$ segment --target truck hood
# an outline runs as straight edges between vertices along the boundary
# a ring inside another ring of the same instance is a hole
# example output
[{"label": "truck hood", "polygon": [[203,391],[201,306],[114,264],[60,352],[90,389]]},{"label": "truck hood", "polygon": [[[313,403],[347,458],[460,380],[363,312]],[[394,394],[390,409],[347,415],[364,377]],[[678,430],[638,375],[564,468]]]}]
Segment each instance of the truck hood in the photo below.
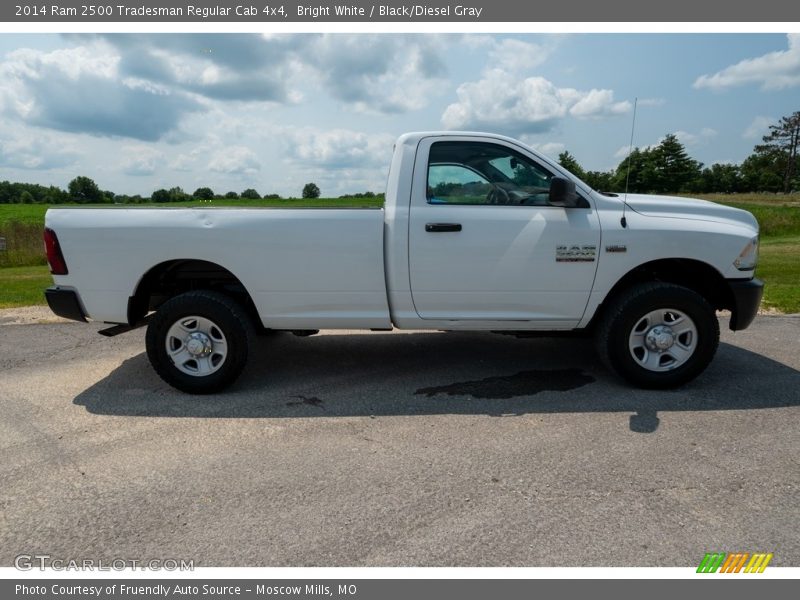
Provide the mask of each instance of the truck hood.
[{"label": "truck hood", "polygon": [[728,223],[734,225],[747,227],[758,231],[758,223],[754,216],[747,211],[704,200],[681,197],[648,195],[627,194],[627,203],[630,208],[643,215],[652,217],[675,218]]}]

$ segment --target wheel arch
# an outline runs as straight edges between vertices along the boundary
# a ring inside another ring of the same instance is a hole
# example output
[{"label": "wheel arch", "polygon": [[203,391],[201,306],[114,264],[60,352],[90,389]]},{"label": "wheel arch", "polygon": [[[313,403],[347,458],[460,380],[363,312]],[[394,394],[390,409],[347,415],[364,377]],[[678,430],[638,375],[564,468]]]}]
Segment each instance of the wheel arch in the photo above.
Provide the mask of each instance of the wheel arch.
[{"label": "wheel arch", "polygon": [[129,326],[138,322],[150,311],[157,310],[159,306],[171,298],[185,292],[195,290],[210,290],[222,293],[238,301],[257,325],[260,323],[258,312],[252,299],[244,284],[232,271],[214,262],[196,259],[171,259],[152,266],[138,281],[133,295],[129,297],[127,315]]},{"label": "wheel arch", "polygon": [[607,309],[620,294],[634,285],[652,282],[670,283],[688,288],[703,296],[715,310],[734,308],[734,300],[731,290],[722,274],[712,265],[701,260],[684,258],[665,258],[646,262],[634,267],[617,280],[598,307],[587,328],[593,327]]}]

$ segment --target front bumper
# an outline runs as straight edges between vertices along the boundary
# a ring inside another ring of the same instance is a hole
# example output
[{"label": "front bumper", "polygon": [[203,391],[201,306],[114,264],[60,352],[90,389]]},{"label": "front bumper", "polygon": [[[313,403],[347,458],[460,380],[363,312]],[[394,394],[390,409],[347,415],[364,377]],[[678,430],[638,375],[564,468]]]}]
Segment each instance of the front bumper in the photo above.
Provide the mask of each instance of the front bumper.
[{"label": "front bumper", "polygon": [[57,286],[46,288],[45,293],[46,299],[50,308],[56,315],[69,319],[79,321],[86,322],[86,318],[75,290],[62,289]]},{"label": "front bumper", "polygon": [[757,313],[762,298],[764,285],[763,281],[754,278],[747,280],[729,280],[728,284],[732,294],[733,302],[729,327],[733,331],[746,329],[753,321]]}]

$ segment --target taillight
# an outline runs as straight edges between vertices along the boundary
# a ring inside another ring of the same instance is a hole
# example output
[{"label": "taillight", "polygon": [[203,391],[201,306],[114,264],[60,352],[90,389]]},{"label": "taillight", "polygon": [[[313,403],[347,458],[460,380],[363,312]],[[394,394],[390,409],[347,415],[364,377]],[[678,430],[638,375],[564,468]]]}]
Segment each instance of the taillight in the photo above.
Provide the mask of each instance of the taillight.
[{"label": "taillight", "polygon": [[51,274],[56,275],[68,275],[68,269],[56,234],[51,228],[44,228],[44,240],[47,259],[50,267]]}]

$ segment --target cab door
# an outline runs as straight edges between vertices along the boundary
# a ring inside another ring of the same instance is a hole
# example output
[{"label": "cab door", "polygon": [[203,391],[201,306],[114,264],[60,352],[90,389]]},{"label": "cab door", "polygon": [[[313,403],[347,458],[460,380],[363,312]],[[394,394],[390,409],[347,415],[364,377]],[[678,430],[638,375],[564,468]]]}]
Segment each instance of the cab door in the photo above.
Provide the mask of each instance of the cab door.
[{"label": "cab door", "polygon": [[587,199],[584,208],[568,208],[548,205],[549,181],[556,173],[519,147],[478,138],[432,138],[420,141],[413,183],[409,224],[409,261],[412,298],[419,318],[430,320],[465,321],[512,321],[535,322],[544,327],[568,328],[577,325],[586,307],[595,274],[600,236],[599,220]]}]

